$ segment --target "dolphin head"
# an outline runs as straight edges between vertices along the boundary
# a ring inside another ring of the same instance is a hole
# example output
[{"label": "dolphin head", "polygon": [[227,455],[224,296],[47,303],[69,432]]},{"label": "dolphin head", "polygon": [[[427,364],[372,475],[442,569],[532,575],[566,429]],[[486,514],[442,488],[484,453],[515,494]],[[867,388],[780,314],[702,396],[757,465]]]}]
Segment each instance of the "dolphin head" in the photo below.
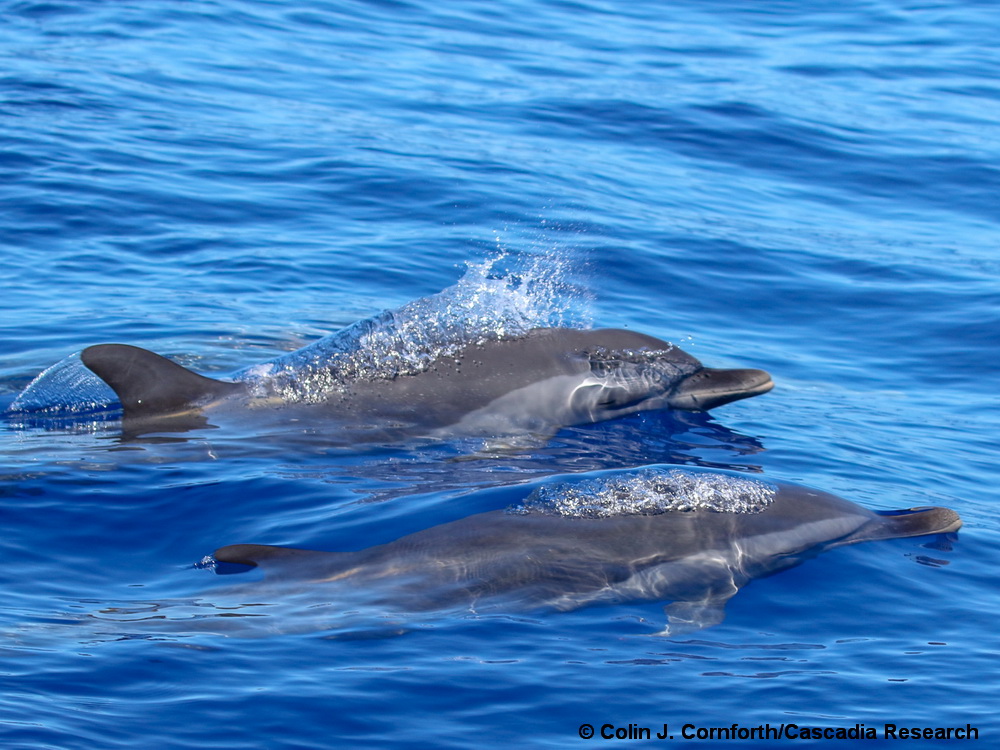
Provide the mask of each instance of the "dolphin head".
[{"label": "dolphin head", "polygon": [[594,377],[591,383],[603,386],[593,397],[593,408],[608,411],[666,408],[689,411],[706,411],[737,400],[762,394],[771,390],[774,384],[769,373],[758,369],[721,369],[705,367],[699,360],[678,347],[647,335],[625,330],[606,329],[586,333],[591,372]]}]

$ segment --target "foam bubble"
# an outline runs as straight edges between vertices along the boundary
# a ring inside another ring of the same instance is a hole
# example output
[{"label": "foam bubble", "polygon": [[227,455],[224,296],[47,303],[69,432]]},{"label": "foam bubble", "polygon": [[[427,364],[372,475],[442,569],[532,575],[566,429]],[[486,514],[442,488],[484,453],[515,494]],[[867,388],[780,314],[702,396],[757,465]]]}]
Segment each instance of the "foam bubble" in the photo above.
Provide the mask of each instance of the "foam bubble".
[{"label": "foam bubble", "polygon": [[679,469],[646,468],[641,470],[574,482],[543,485],[530,494],[521,505],[509,508],[508,512],[521,515],[536,514],[583,518],[604,518],[625,515],[653,515],[670,512],[706,511],[745,514],[762,512],[772,501],[778,488],[762,480],[717,473],[696,472]]}]

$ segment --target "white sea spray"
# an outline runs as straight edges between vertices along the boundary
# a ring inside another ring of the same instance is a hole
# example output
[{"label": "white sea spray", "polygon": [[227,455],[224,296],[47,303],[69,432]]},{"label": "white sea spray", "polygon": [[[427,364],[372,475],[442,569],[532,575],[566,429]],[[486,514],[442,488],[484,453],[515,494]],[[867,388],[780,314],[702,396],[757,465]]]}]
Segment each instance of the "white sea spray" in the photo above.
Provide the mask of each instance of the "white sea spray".
[{"label": "white sea spray", "polygon": [[9,414],[36,415],[42,417],[80,417],[92,415],[107,409],[117,402],[117,397],[108,385],[82,364],[79,353],[74,353],[54,364],[42,372],[18,395],[9,408]]},{"label": "white sea spray", "polygon": [[509,508],[508,513],[523,515],[536,514],[583,518],[605,518],[626,515],[645,515],[702,510],[724,513],[745,514],[762,512],[773,501],[777,488],[769,483],[755,478],[733,476],[728,474],[648,467],[635,471],[573,482],[566,482],[543,485],[531,493],[520,505]]},{"label": "white sea spray", "polygon": [[525,335],[534,328],[563,326],[580,327],[588,322],[578,309],[583,295],[567,280],[569,263],[555,252],[537,255],[512,257],[505,253],[468,265],[466,273],[450,288],[358,322],[301,349],[237,373],[235,378],[248,383],[254,395],[276,397],[289,402],[317,402],[357,381],[387,379],[423,372],[440,358],[455,355],[470,345]]}]

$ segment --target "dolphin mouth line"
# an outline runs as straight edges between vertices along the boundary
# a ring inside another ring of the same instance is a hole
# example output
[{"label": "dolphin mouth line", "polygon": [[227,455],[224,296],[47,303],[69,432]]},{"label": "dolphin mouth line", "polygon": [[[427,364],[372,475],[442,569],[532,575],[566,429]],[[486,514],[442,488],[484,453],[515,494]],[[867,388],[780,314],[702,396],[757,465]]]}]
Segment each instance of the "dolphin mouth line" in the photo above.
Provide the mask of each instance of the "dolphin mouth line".
[{"label": "dolphin mouth line", "polygon": [[691,411],[705,411],[734,401],[759,395],[772,390],[774,383],[769,373],[758,369],[728,369],[702,368],[679,383],[668,397],[668,403],[671,408]]}]

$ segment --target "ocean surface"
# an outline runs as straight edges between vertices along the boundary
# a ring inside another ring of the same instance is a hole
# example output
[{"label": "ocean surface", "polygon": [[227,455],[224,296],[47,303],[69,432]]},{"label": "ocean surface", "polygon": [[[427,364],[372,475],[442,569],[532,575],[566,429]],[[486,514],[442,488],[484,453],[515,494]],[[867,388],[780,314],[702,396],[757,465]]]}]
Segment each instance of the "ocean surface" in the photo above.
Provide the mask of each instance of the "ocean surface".
[{"label": "ocean surface", "polygon": [[[68,420],[9,413],[0,424],[0,746],[10,749],[536,747],[699,744],[681,735],[735,724],[873,730],[886,746],[885,726],[976,728],[983,748],[1000,737],[1000,499],[997,488],[1000,394],[1000,16],[994,3],[971,0],[462,1],[205,0],[129,3],[0,1],[0,409],[7,410],[39,374],[94,343],[117,342],[146,347],[213,378],[247,370],[387,311],[417,310],[418,337],[434,326],[460,336],[551,325],[630,328],[677,344],[710,366],[763,368],[775,379],[773,392],[703,413],[652,411],[524,440],[475,436],[353,443],[320,416],[285,423],[244,421],[133,435],[96,396],[44,382],[27,395],[99,406]],[[256,543],[354,551],[478,512],[515,505],[538,486],[651,465],[711,469],[822,488],[877,511],[940,504],[964,519],[959,533],[841,547],[740,590],[718,626],[666,636],[663,602],[625,602],[564,612],[428,611],[406,622],[259,585],[259,572],[220,576],[208,557],[223,544]],[[635,728],[667,725],[675,740],[627,739]]]}]

